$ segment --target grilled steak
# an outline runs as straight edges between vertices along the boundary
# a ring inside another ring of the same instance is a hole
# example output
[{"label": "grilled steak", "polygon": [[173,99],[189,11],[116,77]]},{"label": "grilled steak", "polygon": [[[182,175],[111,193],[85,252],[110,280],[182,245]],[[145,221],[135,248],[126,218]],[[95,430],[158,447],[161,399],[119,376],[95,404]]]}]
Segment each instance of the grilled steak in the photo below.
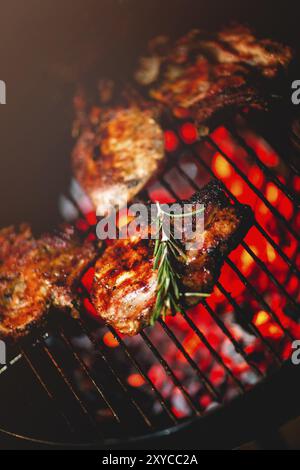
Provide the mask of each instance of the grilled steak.
[{"label": "grilled steak", "polygon": [[91,117],[83,128],[80,136],[75,146],[72,157],[74,174],[76,179],[89,196],[93,203],[99,216],[105,215],[113,208],[117,206],[123,206],[139,192],[159,169],[164,159],[164,137],[163,132],[156,120],[155,113],[152,109],[143,109],[135,105],[125,107],[109,108],[93,108]]},{"label": "grilled steak", "polygon": [[[113,241],[96,264],[95,275],[92,291],[92,299],[99,316],[123,334],[134,335],[149,324],[156,298],[157,284],[157,272],[153,268],[153,241],[139,237],[130,239]],[[202,248],[187,251],[187,259],[180,264],[181,278],[183,291],[190,292],[211,292],[220,272],[224,258],[229,252],[237,246],[252,224],[253,216],[251,209],[244,205],[231,205],[218,183],[211,182],[190,200],[184,202],[204,204],[205,208],[204,217],[205,223],[203,237],[204,242]],[[199,297],[189,297],[188,305],[194,304],[199,301]]]},{"label": "grilled steak", "polygon": [[180,39],[172,46],[167,38],[160,37],[150,42],[148,49],[149,55],[140,59],[139,66],[135,73],[135,80],[146,89],[151,97],[171,110],[176,117],[183,118],[191,117],[201,122],[207,119],[220,110],[231,106],[239,107],[248,106],[261,108],[265,107],[265,101],[258,91],[264,83],[266,77],[274,77],[290,63],[293,54],[289,48],[278,43],[267,39],[259,40],[248,28],[241,26],[235,26],[224,30],[214,35],[208,35],[197,30],[192,31]]},{"label": "grilled steak", "polygon": [[28,225],[22,225],[18,231],[11,227],[0,230],[0,337],[10,337],[14,338],[24,335],[35,324],[39,323],[44,317],[51,305],[60,308],[74,308],[75,290],[75,285],[83,270],[95,255],[95,249],[90,242],[80,243],[71,227],[66,227],[63,232],[57,235],[45,235],[38,239],[34,238]]}]

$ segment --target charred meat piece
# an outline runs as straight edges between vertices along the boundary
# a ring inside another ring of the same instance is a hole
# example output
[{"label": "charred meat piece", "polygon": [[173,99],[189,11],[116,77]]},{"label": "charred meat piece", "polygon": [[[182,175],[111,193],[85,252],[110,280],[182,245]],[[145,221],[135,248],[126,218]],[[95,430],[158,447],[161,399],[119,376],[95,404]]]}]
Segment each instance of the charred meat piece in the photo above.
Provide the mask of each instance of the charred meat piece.
[{"label": "charred meat piece", "polygon": [[278,73],[281,68],[287,68],[292,58],[292,52],[290,48],[278,42],[268,39],[257,39],[248,27],[240,26],[236,26],[234,27],[225,29],[218,34],[218,40],[224,43],[232,51],[232,55],[236,57],[236,61],[245,63],[260,70],[262,74],[268,77],[273,77]]},{"label": "charred meat piece", "polygon": [[[94,282],[92,290],[92,299],[99,316],[123,334],[134,335],[149,324],[156,300],[157,284],[157,272],[153,268],[153,241],[139,237],[134,239],[116,240],[106,249],[102,257],[97,261]],[[203,204],[205,208],[204,221],[203,246],[197,250],[193,249],[187,252],[187,259],[181,262],[179,268],[182,276],[181,280],[183,292],[201,292],[210,293],[219,275],[225,256],[238,245],[252,224],[253,214],[249,206],[237,204],[231,204],[218,183],[211,182],[194,196],[191,200],[185,202]],[[188,297],[188,306],[199,302],[199,297]]]},{"label": "charred meat piece", "polygon": [[197,30],[192,31],[180,39],[172,46],[166,38],[150,42],[149,47],[149,55],[140,59],[139,66],[135,74],[135,78],[138,83],[146,88],[151,97],[170,109],[177,118],[194,118],[200,122],[210,117],[220,110],[230,107],[239,107],[248,106],[260,108],[265,107],[265,101],[259,91],[264,87],[266,77],[274,77],[289,65],[293,54],[289,48],[271,40],[256,38],[248,28],[241,26],[235,26],[224,30],[214,35],[208,35]]},{"label": "charred meat piece", "polygon": [[156,119],[155,112],[151,109],[142,109],[135,105],[126,107],[112,108],[93,108],[89,122],[83,129],[74,149],[72,159],[75,178],[91,199],[99,216],[105,215],[118,206],[122,207],[140,191],[160,168],[164,160],[164,137],[163,132]]},{"label": "charred meat piece", "polygon": [[75,285],[84,269],[95,256],[95,248],[90,242],[80,243],[71,227],[65,227],[61,234],[53,235],[45,235],[38,239],[34,238],[28,225],[22,225],[18,231],[12,227],[0,230],[0,337],[16,338],[27,333],[33,325],[40,323],[51,305],[60,308],[74,308],[75,292]]}]

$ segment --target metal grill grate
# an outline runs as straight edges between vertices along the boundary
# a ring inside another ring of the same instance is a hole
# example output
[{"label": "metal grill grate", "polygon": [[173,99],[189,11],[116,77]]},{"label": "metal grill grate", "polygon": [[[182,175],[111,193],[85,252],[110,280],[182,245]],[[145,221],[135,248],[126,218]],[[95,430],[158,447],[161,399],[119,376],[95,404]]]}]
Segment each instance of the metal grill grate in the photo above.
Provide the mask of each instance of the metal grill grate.
[{"label": "metal grill grate", "polygon": [[[241,374],[237,374],[234,366],[225,360],[218,347],[201,324],[201,318],[191,311],[180,314],[171,322],[160,320],[153,330],[146,330],[134,339],[123,338],[111,328],[97,325],[84,314],[78,319],[64,317],[50,323],[48,333],[33,342],[26,340],[12,354],[14,359],[0,370],[0,381],[4,382],[17,365],[29,369],[34,377],[40,393],[45,395],[50,408],[62,424],[61,439],[76,442],[102,442],[107,438],[118,438],[139,435],[176,425],[183,420],[196,416],[201,416],[214,406],[220,406],[236,395],[242,395],[262,378],[281,366],[285,358],[281,348],[265,334],[254,320],[254,312],[248,311],[230,290],[223,285],[221,278],[216,287],[230,310],[234,313],[237,324],[243,325],[247,333],[259,341],[268,360],[268,367],[249,352],[249,348],[234,334],[225,317],[216,310],[209,300],[202,303],[202,307],[220,333],[247,367],[249,377],[245,381]],[[297,244],[300,238],[295,225],[296,211],[299,199],[293,185],[286,185],[275,171],[264,163],[234,124],[226,126],[226,132],[236,144],[272,184],[285,195],[293,206],[293,213],[288,219],[272,204],[261,190],[253,183],[228,151],[224,150],[216,140],[213,133],[203,138],[201,142],[186,143],[179,129],[176,133],[179,147],[169,158],[170,164],[166,171],[155,185],[172,199],[182,198],[181,190],[191,193],[199,189],[199,181],[188,173],[185,161],[197,169],[197,175],[205,175],[206,179],[219,178],[203,149],[221,155],[232,170],[267,208],[280,226],[282,233],[293,238]],[[299,276],[296,256],[288,254],[261,222],[255,221],[254,228],[288,268],[285,282],[279,279],[246,241],[242,241],[242,247],[251,259],[290,307],[299,314],[299,304],[287,287],[290,276]],[[280,345],[291,342],[294,337],[292,329],[278,315],[264,294],[264,289],[242,272],[230,256],[224,262],[259,307],[269,316],[281,333]],[[189,333],[217,366],[217,371],[225,376],[230,385],[231,397],[226,396],[214,377],[186,344],[182,331]],[[175,368],[173,356],[180,359],[189,372],[185,377]],[[284,165],[290,182],[297,174],[294,166],[285,160]],[[221,180],[224,189],[233,202],[239,200]],[[128,379],[129,374],[139,380],[141,387],[134,387]],[[172,183],[170,175],[175,171],[180,185]],[[109,348],[103,340],[106,334],[114,348]],[[27,437],[51,438],[28,432]],[[158,372],[155,377],[150,373],[154,366]],[[83,295],[89,294],[82,285]],[[174,405],[174,395],[180,404]],[[7,424],[8,431],[16,431]],[[203,399],[199,401],[199,389]]]}]

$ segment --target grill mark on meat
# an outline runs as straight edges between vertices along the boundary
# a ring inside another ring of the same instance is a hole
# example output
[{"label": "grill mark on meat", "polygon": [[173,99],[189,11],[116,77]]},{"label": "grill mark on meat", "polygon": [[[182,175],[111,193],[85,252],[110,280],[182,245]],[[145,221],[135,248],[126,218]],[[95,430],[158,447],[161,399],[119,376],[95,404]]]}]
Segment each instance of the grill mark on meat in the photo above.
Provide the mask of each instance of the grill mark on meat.
[{"label": "grill mark on meat", "polygon": [[[122,333],[130,335],[136,334],[149,323],[156,299],[157,279],[157,272],[153,268],[153,255],[154,241],[136,238],[124,240],[115,240],[105,251],[103,255],[97,262],[95,268],[95,276],[92,291],[92,297],[93,303],[99,316]],[[204,244],[201,249],[187,252],[188,260],[179,262],[179,266],[182,277],[182,291],[197,292],[211,292],[220,272],[225,256],[238,245],[252,224],[253,214],[249,206],[238,204],[232,205],[217,182],[211,182],[186,203],[194,204],[199,203],[205,205],[205,219]],[[187,307],[199,302],[199,298],[193,298],[189,297],[185,306]]]}]

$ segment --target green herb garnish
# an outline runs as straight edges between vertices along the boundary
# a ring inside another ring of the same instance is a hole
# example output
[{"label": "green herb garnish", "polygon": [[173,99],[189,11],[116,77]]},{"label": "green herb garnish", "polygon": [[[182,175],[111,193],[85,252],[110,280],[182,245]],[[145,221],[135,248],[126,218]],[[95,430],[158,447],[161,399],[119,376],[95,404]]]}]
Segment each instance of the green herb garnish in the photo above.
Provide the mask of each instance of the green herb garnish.
[{"label": "green herb garnish", "polygon": [[163,211],[157,202],[158,211],[157,222],[157,237],[154,250],[154,262],[153,269],[158,271],[157,288],[157,294],[156,301],[149,324],[153,325],[161,316],[164,320],[168,312],[172,315],[183,311],[181,303],[182,297],[207,297],[211,294],[203,293],[182,293],[181,275],[178,271],[178,265],[188,259],[179,241],[175,239],[171,232],[167,236],[164,230],[163,220],[165,215],[169,217],[181,217],[192,216],[203,211],[203,209],[187,214],[169,214]]}]

